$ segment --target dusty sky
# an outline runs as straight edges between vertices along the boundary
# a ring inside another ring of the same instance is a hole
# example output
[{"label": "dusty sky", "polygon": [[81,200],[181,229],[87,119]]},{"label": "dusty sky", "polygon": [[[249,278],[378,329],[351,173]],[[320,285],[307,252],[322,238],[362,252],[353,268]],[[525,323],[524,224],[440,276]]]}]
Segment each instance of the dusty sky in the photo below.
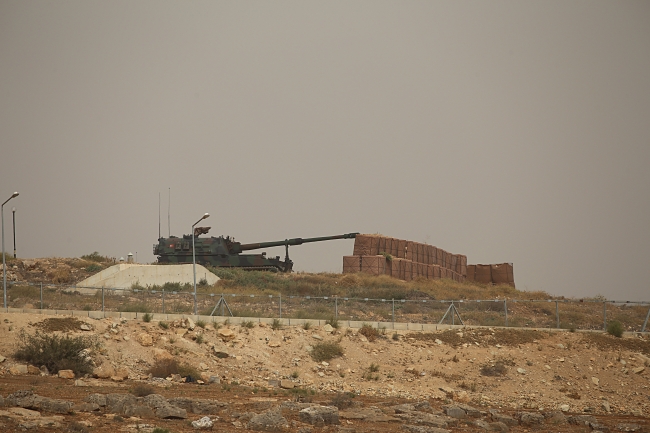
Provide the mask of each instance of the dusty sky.
[{"label": "dusty sky", "polygon": [[[206,211],[212,235],[229,234],[244,243],[362,231],[428,243],[467,256],[469,263],[513,262],[517,288],[570,296],[604,295],[617,300],[650,300],[647,272],[650,253],[650,2],[641,1],[539,1],[535,2],[347,1],[310,2],[0,1],[0,202],[19,190],[20,196],[5,205],[5,250],[12,252],[11,207],[16,205],[18,257],[77,256],[95,251],[117,257],[136,251],[140,262],[153,262],[152,246],[158,237],[158,195],[162,194],[163,234],[167,234],[167,194],[171,188],[171,233],[180,236]],[[353,240],[340,240],[291,248],[296,270],[341,272],[343,255],[352,254]]]}]

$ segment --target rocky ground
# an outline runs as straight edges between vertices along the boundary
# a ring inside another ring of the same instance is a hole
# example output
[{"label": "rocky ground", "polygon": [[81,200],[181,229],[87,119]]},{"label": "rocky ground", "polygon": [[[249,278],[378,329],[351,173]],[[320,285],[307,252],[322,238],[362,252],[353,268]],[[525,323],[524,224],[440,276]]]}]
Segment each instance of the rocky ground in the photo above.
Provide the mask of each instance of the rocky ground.
[{"label": "rocky ground", "polygon": [[[209,415],[214,430],[231,431],[266,429],[267,420],[276,430],[299,431],[387,431],[405,427],[414,432],[505,430],[602,431],[650,431],[650,373],[650,342],[647,336],[612,337],[601,333],[557,332],[477,328],[431,333],[387,332],[373,340],[352,329],[286,327],[279,329],[258,325],[198,324],[186,319],[164,324],[137,320],[64,318],[25,314],[0,314],[0,391],[4,406],[0,415],[0,431],[18,431],[24,428],[47,431],[77,428],[81,431],[126,431],[140,424],[177,431],[195,431],[191,423]],[[45,374],[36,366],[23,365],[12,358],[21,330],[31,333],[37,330],[96,336],[102,345],[90,354],[96,367],[93,375],[83,378],[64,378]],[[157,360],[175,359],[193,373],[198,382],[184,383],[182,377],[154,378],[148,373]],[[320,342],[339,342],[345,354],[328,362],[314,362],[309,352]],[[135,397],[146,386],[159,397]],[[321,415],[302,412],[311,407]],[[334,405],[337,409],[322,409]]]}]

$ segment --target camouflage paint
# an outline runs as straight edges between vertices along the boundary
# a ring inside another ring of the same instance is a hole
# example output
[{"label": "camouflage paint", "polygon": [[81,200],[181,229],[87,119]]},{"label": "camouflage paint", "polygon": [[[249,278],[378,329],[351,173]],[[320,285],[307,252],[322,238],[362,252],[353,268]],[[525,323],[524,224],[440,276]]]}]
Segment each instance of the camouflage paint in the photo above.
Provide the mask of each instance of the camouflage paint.
[{"label": "camouflage paint", "polygon": [[[303,239],[299,238],[287,239],[282,241],[246,244],[236,242],[228,236],[210,237],[202,238],[198,236],[194,238],[196,263],[207,266],[220,267],[234,267],[255,270],[265,270],[285,272],[291,272],[293,263],[288,256],[288,247],[292,245],[338,239],[354,239],[358,233],[349,233],[341,235]],[[159,238],[153,249],[154,255],[158,256],[158,263],[192,263],[192,235],[184,235],[180,238],[173,236],[166,238]],[[281,260],[279,255],[273,258],[267,258],[265,253],[257,254],[240,254],[245,251],[272,247],[285,245],[286,251],[285,261]]]}]

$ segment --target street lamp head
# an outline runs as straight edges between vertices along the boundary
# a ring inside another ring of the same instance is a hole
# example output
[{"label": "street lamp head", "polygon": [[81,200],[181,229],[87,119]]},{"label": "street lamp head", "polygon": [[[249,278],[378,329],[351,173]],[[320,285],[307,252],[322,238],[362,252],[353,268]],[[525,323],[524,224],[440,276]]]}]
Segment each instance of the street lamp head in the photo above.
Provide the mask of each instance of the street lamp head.
[{"label": "street lamp head", "polygon": [[209,213],[205,213],[202,218],[203,219],[207,219],[210,215]]},{"label": "street lamp head", "polygon": [[14,192],[12,196],[10,197],[12,198],[17,197],[19,194],[19,192]]},{"label": "street lamp head", "polygon": [[14,207],[12,207],[12,212],[15,212],[16,210],[16,208]]}]

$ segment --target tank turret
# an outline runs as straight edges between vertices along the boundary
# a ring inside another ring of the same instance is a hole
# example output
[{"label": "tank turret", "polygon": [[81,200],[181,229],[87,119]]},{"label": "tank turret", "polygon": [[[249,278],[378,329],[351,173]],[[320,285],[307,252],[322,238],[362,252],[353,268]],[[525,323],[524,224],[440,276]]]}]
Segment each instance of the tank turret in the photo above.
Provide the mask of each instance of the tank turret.
[{"label": "tank turret", "polygon": [[[205,266],[239,268],[250,270],[264,270],[286,272],[291,272],[293,265],[288,253],[289,246],[293,246],[308,243],[339,239],[354,239],[358,233],[351,233],[340,235],[310,238],[294,238],[281,241],[241,244],[229,236],[209,237],[200,237],[201,234],[207,234],[209,227],[196,227],[195,232],[194,244],[196,262]],[[193,263],[192,244],[192,235],[184,235],[180,237],[159,238],[158,243],[154,245],[154,255],[158,256],[158,263]],[[265,252],[258,254],[240,254],[245,251],[268,248],[277,246],[285,246],[285,259],[281,261],[280,256],[268,258]]]}]

